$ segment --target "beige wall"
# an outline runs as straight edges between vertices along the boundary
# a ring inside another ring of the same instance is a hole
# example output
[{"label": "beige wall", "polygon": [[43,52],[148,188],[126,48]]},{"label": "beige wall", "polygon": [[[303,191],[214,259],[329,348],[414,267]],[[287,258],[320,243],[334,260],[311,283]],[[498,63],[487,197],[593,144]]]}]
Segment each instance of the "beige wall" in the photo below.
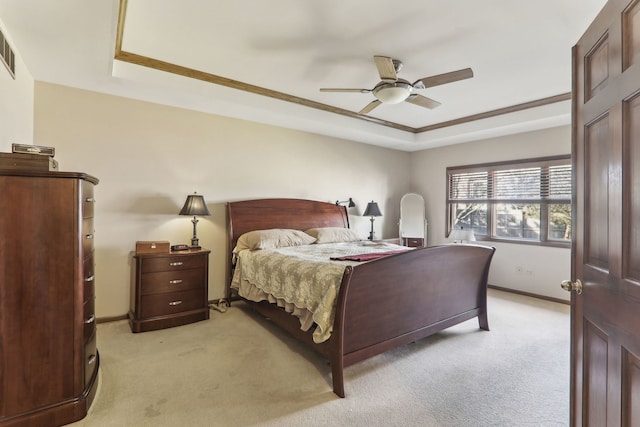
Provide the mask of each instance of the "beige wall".
[{"label": "beige wall", "polygon": [[11,143],[31,144],[33,140],[33,107],[34,103],[33,96],[34,80],[24,64],[15,45],[1,22],[0,29],[9,42],[16,55],[15,74],[15,80],[0,59],[0,152],[11,152]]},{"label": "beige wall", "polygon": [[[549,129],[427,150],[411,154],[411,175],[412,189],[425,197],[427,217],[429,224],[429,244],[434,245],[447,242],[445,235],[445,211],[446,167],[453,166],[569,154],[571,150],[571,132],[570,125]],[[560,281],[570,278],[570,249],[491,242],[497,249],[490,272],[489,283],[494,285],[526,292],[568,300],[568,294],[560,289]],[[525,274],[516,273],[517,266],[521,266]]]},{"label": "beige wall", "polygon": [[201,246],[211,249],[209,298],[214,300],[223,296],[227,255],[225,202],[237,200],[270,197],[288,197],[330,201],[354,197],[357,207],[350,209],[351,226],[367,237],[370,225],[369,220],[360,216],[370,199],[378,202],[384,216],[375,221],[377,236],[396,237],[400,197],[410,189],[410,154],[332,138],[65,87],[37,82],[35,86],[35,144],[54,146],[61,170],[85,172],[100,178],[100,184],[96,188],[96,311],[99,318],[126,314],[129,308],[130,254],[137,240],[169,240],[172,244],[189,242],[192,229],[190,218],[177,215],[187,195],[195,191],[204,195],[213,216],[199,219],[198,230]]},{"label": "beige wall", "polygon": [[[0,152],[10,152],[12,142],[54,146],[61,170],[87,172],[102,180],[97,189],[96,230],[97,316],[105,317],[125,315],[129,307],[130,253],[137,240],[167,240],[173,243],[188,243],[191,236],[191,221],[177,214],[187,194],[197,191],[204,194],[213,215],[200,220],[198,227],[201,244],[212,250],[209,295],[212,300],[223,296],[227,258],[225,205],[227,201],[267,197],[292,197],[331,201],[353,197],[358,206],[349,210],[351,226],[367,237],[370,221],[361,215],[368,201],[376,199],[385,215],[374,222],[377,237],[396,237],[400,197],[411,190],[425,196],[429,229],[429,245],[445,243],[445,170],[447,166],[570,153],[570,126],[410,153],[402,152],[321,136],[43,83],[35,83],[20,56],[18,47],[12,44],[16,54],[16,80],[0,65]],[[489,280],[493,285],[564,299],[569,297],[559,289],[560,281],[570,277],[570,251],[566,249],[496,243],[497,250]],[[517,265],[532,274],[516,274]]]}]

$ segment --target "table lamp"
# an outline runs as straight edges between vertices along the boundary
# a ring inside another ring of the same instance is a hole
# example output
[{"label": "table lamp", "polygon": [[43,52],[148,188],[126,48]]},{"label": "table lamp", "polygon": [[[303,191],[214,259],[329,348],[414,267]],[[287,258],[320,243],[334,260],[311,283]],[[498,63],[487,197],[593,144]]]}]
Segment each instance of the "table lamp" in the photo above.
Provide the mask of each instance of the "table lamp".
[{"label": "table lamp", "polygon": [[377,203],[373,201],[368,203],[363,216],[370,216],[371,226],[370,234],[368,240],[374,240],[374,217],[378,217],[382,215],[379,208]]},{"label": "table lamp", "polygon": [[198,221],[197,216],[210,216],[211,214],[209,211],[202,195],[198,195],[194,191],[194,194],[188,196],[179,214],[180,215],[186,215],[193,216],[192,222],[193,224],[193,236],[191,240],[191,249],[200,249],[196,228]]}]

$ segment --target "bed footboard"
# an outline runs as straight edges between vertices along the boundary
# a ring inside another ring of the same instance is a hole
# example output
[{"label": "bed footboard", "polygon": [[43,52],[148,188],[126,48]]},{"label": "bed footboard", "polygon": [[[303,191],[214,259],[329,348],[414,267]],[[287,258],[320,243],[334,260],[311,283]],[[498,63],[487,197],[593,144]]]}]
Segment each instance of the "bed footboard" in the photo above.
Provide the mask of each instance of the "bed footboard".
[{"label": "bed footboard", "polygon": [[478,317],[480,329],[489,330],[487,310],[487,281],[490,264],[496,248],[476,245],[447,245],[419,249],[406,253],[386,257],[347,269],[339,294],[333,333],[331,358],[334,392],[344,398],[343,368],[357,362],[433,334],[471,318]]}]

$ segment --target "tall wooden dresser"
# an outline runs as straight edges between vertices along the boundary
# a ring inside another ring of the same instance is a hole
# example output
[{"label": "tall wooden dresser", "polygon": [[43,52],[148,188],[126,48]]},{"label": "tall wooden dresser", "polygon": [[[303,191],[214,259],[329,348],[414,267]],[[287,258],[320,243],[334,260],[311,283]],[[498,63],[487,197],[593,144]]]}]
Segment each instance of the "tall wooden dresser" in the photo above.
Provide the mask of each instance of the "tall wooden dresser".
[{"label": "tall wooden dresser", "polygon": [[85,416],[96,393],[99,361],[97,348],[94,308],[94,200],[93,195],[98,179],[82,173],[34,171],[0,169],[0,426],[59,426],[79,420]]}]

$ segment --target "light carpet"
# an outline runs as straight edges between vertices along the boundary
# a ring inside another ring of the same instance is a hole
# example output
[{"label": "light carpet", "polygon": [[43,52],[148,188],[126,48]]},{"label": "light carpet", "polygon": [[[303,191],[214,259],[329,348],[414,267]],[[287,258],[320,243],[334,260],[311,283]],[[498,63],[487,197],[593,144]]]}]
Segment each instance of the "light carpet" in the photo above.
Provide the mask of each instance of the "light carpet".
[{"label": "light carpet", "polygon": [[489,295],[489,332],[480,330],[475,318],[436,335],[345,368],[346,399],[332,394],[330,368],[325,360],[246,308],[243,303],[236,303],[225,313],[212,311],[210,320],[165,330],[132,334],[126,321],[98,324],[98,346],[101,359],[99,388],[88,417],[70,426],[155,426],[441,426],[462,427],[501,426],[552,427],[569,425],[569,306],[491,289]]}]

